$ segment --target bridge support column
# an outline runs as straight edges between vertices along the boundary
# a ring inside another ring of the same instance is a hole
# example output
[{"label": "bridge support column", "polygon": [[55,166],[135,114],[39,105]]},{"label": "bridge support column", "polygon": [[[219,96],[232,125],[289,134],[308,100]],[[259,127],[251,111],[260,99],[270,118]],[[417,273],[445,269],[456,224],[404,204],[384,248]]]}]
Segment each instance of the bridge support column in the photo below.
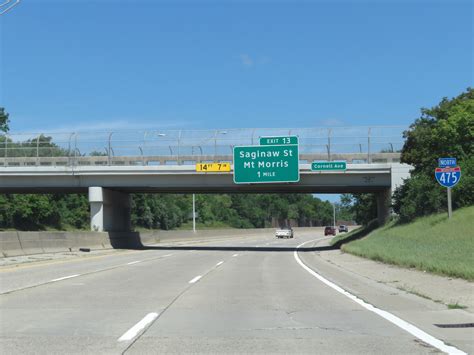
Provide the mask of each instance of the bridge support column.
[{"label": "bridge support column", "polygon": [[99,231],[122,232],[131,230],[131,199],[129,194],[115,191],[99,187],[89,187],[89,198],[91,213],[91,231]]},{"label": "bridge support column", "polygon": [[384,225],[389,220],[390,216],[391,196],[392,196],[391,191],[391,189],[387,189],[380,192],[376,193],[377,203],[377,217],[379,225],[380,226]]}]

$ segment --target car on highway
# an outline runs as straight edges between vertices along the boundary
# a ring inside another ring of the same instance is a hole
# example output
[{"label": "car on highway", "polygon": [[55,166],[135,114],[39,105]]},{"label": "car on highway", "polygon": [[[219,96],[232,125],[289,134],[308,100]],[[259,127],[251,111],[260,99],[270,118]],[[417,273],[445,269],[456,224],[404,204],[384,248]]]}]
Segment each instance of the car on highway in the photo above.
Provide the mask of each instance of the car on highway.
[{"label": "car on highway", "polygon": [[339,228],[339,233],[346,232],[348,232],[348,228],[347,225],[340,225]]},{"label": "car on highway", "polygon": [[284,228],[277,229],[276,232],[276,237],[279,238],[293,238],[293,229],[290,227],[282,227]]},{"label": "car on highway", "polygon": [[326,226],[324,231],[324,235],[327,236],[327,235],[331,235],[335,236],[336,234],[336,228],[332,226]]}]

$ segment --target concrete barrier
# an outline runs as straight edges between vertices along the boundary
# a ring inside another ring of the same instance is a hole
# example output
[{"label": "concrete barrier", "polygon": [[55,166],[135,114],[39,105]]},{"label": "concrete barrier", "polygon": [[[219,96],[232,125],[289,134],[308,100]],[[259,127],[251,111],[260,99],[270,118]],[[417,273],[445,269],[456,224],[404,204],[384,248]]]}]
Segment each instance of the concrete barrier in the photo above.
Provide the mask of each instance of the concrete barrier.
[{"label": "concrete barrier", "polygon": [[2,232],[0,239],[0,250],[3,254],[0,256],[7,257],[16,256],[20,255],[24,255],[21,245],[19,237],[18,232]]},{"label": "concrete barrier", "polygon": [[20,242],[24,255],[37,254],[44,253],[41,242],[40,237],[40,232],[18,232]]},{"label": "concrete barrier", "polygon": [[65,252],[70,251],[70,246],[71,244],[68,239],[69,235],[65,232],[56,232],[44,233],[38,232],[39,239],[40,245],[44,252]]},{"label": "concrete barrier", "polygon": [[[129,248],[138,249],[148,245],[156,244],[162,242],[191,242],[203,240],[223,239],[227,238],[243,236],[254,236],[273,235],[276,228],[263,228],[261,229],[230,229],[200,230],[195,233],[189,230],[156,231],[136,232],[35,232],[24,232],[20,231],[6,232],[0,232],[0,256],[6,257],[24,255],[47,253],[77,251],[81,248],[89,248],[92,250],[117,248],[118,249]],[[320,231],[321,227],[306,228],[294,228],[295,232],[302,231]]]}]

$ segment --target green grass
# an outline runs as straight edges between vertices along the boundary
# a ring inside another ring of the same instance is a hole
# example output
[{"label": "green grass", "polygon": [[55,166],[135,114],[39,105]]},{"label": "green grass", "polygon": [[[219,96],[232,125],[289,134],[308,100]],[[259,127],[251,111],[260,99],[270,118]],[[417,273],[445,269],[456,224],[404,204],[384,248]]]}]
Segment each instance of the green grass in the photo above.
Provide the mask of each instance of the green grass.
[{"label": "green grass", "polygon": [[360,256],[383,262],[443,275],[461,278],[474,281],[474,205],[454,211],[452,220],[448,220],[446,213],[420,218],[409,224],[399,225],[393,222],[381,228],[375,230],[363,238],[343,245],[341,250]]},{"label": "green grass", "polygon": [[462,305],[461,305],[457,303],[453,304],[449,304],[447,305],[448,309],[465,309],[469,307]]},{"label": "green grass", "polygon": [[348,233],[339,233],[336,237],[332,238],[329,244],[334,247],[339,248],[344,244],[348,243],[355,240],[360,239],[364,237],[379,226],[376,220],[370,222],[367,226],[360,227],[355,229]]}]

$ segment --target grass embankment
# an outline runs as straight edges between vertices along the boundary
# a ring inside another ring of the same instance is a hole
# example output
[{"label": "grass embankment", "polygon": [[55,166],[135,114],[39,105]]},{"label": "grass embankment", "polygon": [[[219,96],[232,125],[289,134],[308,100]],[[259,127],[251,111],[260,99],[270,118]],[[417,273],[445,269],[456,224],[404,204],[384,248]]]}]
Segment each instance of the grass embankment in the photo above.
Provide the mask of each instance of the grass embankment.
[{"label": "grass embankment", "polygon": [[474,205],[454,211],[452,220],[448,220],[446,213],[433,215],[415,220],[414,222],[402,225],[391,223],[370,233],[362,239],[350,242],[342,246],[342,250],[356,255],[383,262],[449,276],[458,277],[474,281]]},{"label": "grass embankment", "polygon": [[366,236],[376,228],[378,227],[377,220],[373,220],[366,226],[362,226],[357,228],[353,230],[348,233],[340,233],[329,242],[332,247],[340,248],[342,245],[361,238]]}]

